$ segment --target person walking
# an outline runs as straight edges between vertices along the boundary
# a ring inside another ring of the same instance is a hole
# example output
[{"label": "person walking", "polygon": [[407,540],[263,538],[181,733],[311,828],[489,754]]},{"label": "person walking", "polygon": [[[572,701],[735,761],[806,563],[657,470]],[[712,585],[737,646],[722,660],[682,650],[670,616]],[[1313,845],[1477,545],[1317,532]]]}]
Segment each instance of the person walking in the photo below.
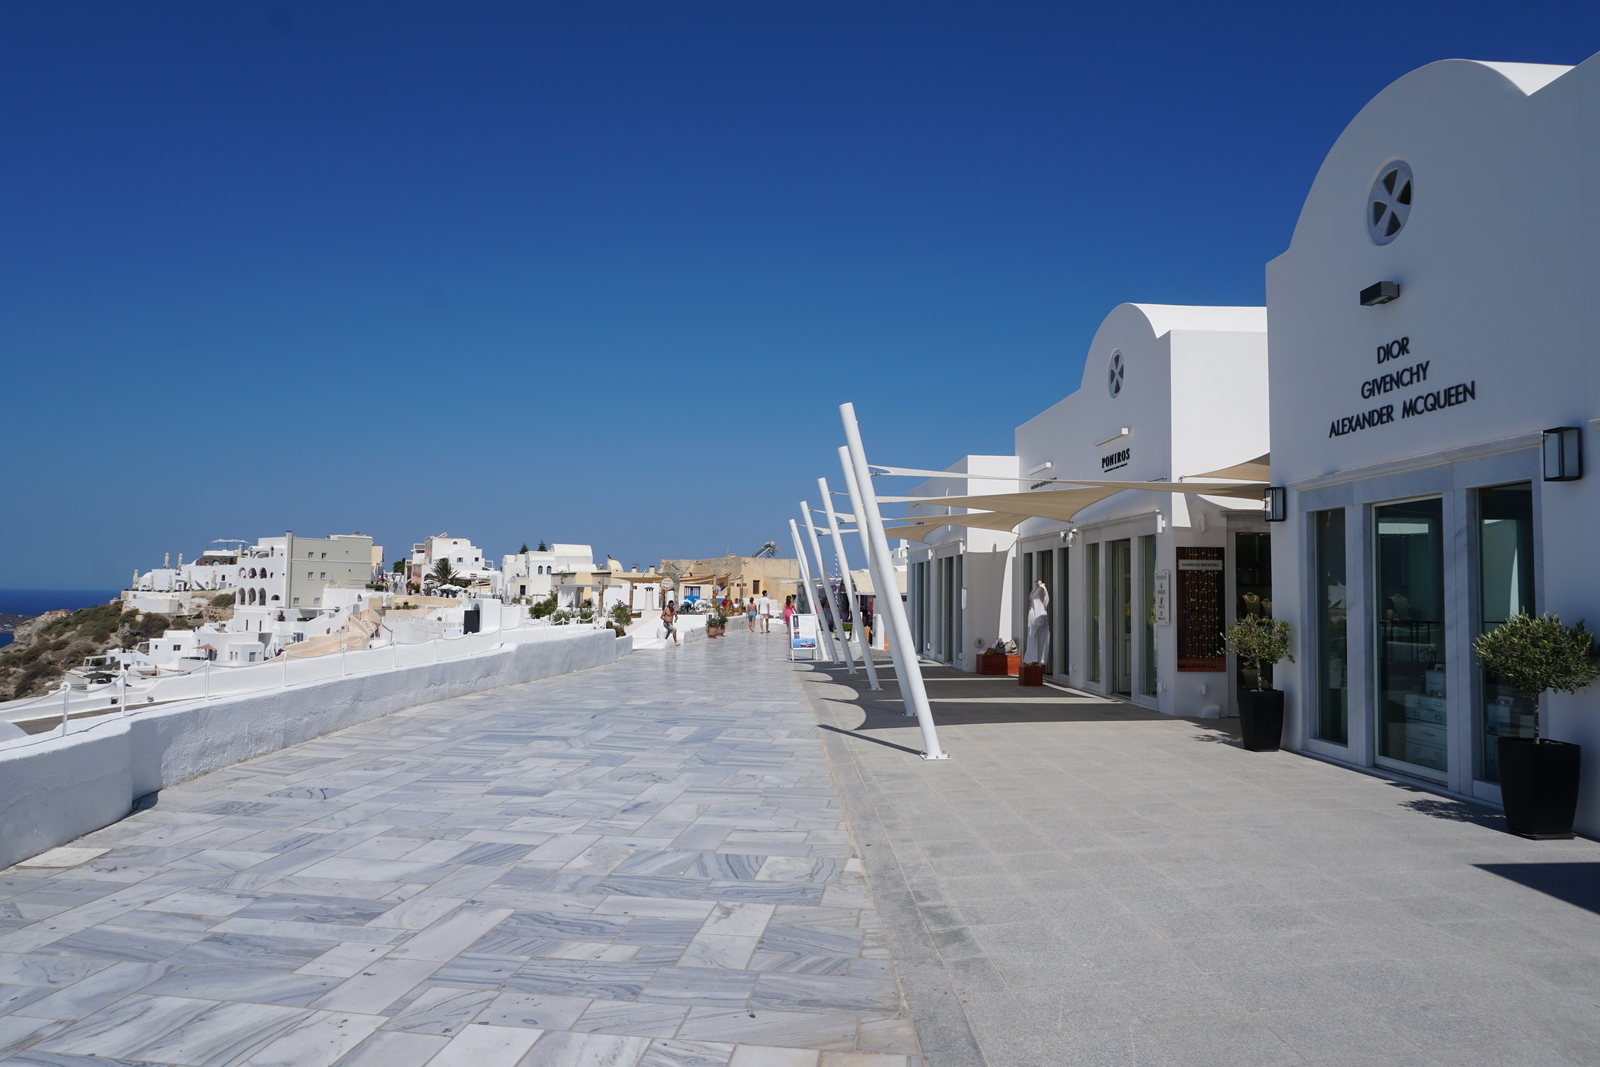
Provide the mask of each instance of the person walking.
[{"label": "person walking", "polygon": [[756,598],[752,596],[745,601],[745,609],[749,631],[753,633],[756,632],[756,624],[758,611]]},{"label": "person walking", "polygon": [[670,637],[674,645],[681,645],[676,630],[677,611],[674,600],[668,600],[660,615],[664,628],[663,638]]},{"label": "person walking", "polygon": [[770,633],[770,624],[773,611],[773,602],[767,594],[763,593],[757,601],[757,610],[760,623],[760,632],[764,634]]},{"label": "person walking", "polygon": [[787,595],[785,599],[782,615],[786,631],[792,633],[792,617],[797,613],[794,604],[794,595]]}]

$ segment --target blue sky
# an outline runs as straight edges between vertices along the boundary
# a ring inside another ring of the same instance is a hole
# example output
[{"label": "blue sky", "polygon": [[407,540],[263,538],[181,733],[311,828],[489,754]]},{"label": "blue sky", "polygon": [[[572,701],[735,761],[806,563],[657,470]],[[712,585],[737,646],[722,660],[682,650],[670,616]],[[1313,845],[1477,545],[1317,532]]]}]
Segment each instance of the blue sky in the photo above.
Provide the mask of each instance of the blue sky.
[{"label": "blue sky", "polygon": [[195,554],[212,538],[365,531],[398,555],[429,532],[468,535],[495,556],[541,538],[588,543],[628,564],[786,543],[786,521],[821,473],[837,480],[838,402],[855,400],[875,460],[939,468],[966,452],[1009,452],[1013,426],[1077,387],[1085,345],[1117,302],[1261,303],[1264,263],[1283,249],[1319,161],[1349,118],[1390,80],[1440,57],[1576,63],[1600,48],[1600,4],[807,4],[51,3],[0,4],[0,342],[5,390],[7,521],[0,525],[0,587],[113,587],[166,552]]}]

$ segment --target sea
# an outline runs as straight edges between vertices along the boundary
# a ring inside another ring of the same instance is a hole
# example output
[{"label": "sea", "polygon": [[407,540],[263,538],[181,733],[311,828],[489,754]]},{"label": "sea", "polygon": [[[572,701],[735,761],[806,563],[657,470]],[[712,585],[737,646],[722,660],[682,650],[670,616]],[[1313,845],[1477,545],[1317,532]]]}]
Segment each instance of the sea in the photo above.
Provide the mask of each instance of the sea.
[{"label": "sea", "polygon": [[[32,589],[0,588],[0,614],[13,614],[34,616],[56,609],[75,610],[107,602],[118,596],[119,590],[49,589]],[[12,641],[12,633],[0,631],[0,648]]]}]

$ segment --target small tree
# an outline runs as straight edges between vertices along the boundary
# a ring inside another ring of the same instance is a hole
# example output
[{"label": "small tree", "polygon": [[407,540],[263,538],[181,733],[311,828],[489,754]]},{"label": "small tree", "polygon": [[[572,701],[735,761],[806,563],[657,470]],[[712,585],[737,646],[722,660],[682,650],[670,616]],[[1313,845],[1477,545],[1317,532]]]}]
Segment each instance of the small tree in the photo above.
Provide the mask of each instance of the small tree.
[{"label": "small tree", "polygon": [[1549,612],[1538,617],[1523,613],[1512,617],[1493,630],[1477,638],[1472,647],[1485,668],[1502,676],[1534,703],[1534,741],[1540,741],[1538,703],[1543,691],[1577,693],[1600,677],[1600,652],[1582,619],[1573,627],[1564,627],[1558,615]]},{"label": "small tree", "polygon": [[610,615],[619,630],[624,630],[632,622],[632,612],[626,604],[616,603],[610,610]]},{"label": "small tree", "polygon": [[542,618],[550,616],[557,610],[558,604],[556,594],[552,593],[547,599],[534,603],[530,609],[530,617],[535,618]]},{"label": "small tree", "polygon": [[392,573],[401,574],[405,572],[406,566],[406,560],[394,560],[392,567]]},{"label": "small tree", "polygon": [[543,539],[541,539],[538,544],[537,551],[542,552],[548,551],[547,542]]},{"label": "small tree", "polygon": [[521,547],[519,550],[519,554],[525,554],[529,552],[529,549],[526,542],[522,542]]},{"label": "small tree", "polygon": [[466,579],[457,573],[448,559],[442,559],[437,562],[431,575],[437,585],[447,585],[466,586]]},{"label": "small tree", "polygon": [[1288,622],[1265,616],[1247,615],[1236,622],[1224,635],[1224,651],[1252,665],[1256,673],[1256,691],[1263,690],[1264,666],[1272,665],[1284,659],[1295,662],[1290,650]]}]

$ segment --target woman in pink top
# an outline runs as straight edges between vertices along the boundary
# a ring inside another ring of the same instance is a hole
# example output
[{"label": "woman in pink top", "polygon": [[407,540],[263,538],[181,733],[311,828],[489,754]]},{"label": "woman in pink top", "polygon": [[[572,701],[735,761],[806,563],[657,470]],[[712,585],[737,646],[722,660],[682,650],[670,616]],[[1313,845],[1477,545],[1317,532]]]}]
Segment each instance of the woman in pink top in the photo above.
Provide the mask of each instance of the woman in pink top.
[{"label": "woman in pink top", "polygon": [[785,602],[782,614],[786,632],[792,632],[791,618],[796,612],[794,605],[794,596],[790,595],[785,597]]}]

